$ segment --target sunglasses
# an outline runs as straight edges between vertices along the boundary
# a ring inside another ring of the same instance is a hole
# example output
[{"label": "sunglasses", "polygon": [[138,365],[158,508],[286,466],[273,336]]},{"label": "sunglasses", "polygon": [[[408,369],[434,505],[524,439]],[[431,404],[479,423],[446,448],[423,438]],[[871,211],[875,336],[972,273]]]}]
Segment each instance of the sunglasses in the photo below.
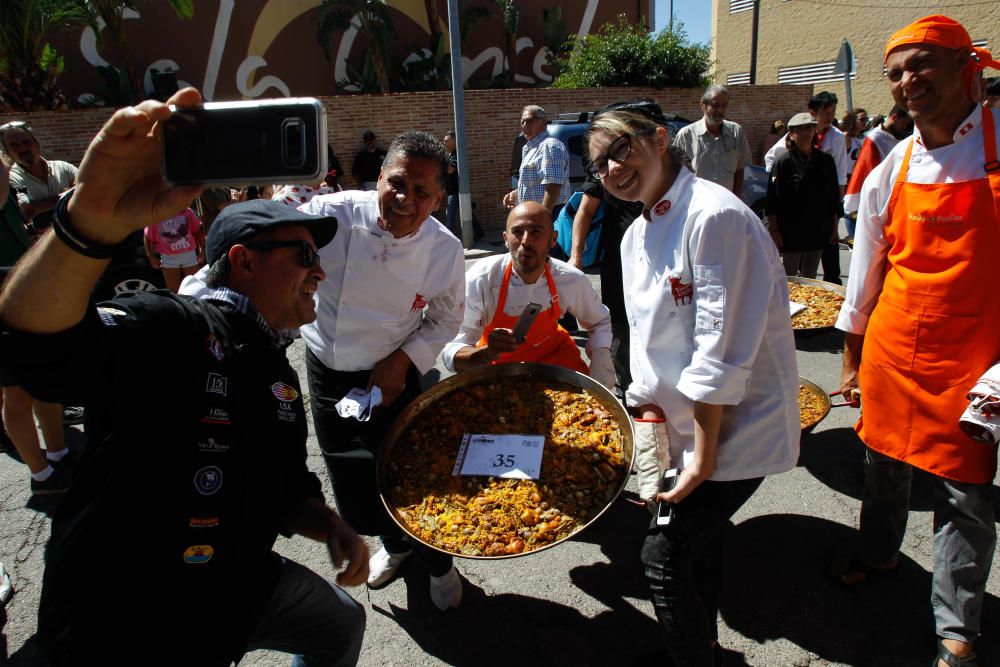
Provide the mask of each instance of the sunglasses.
[{"label": "sunglasses", "polygon": [[620,164],[629,157],[632,149],[631,139],[629,135],[622,135],[613,141],[604,157],[599,158],[588,163],[586,170],[589,174],[598,180],[602,180],[609,174],[609,161],[613,161]]},{"label": "sunglasses", "polygon": [[25,121],[11,121],[0,125],[0,133],[15,129],[26,128],[30,128],[29,122]]},{"label": "sunglasses", "polygon": [[309,242],[302,240],[290,240],[286,241],[253,241],[242,244],[251,250],[268,251],[280,248],[293,247],[298,247],[300,252],[299,259],[301,265],[305,268],[312,268],[318,260],[318,252]]}]

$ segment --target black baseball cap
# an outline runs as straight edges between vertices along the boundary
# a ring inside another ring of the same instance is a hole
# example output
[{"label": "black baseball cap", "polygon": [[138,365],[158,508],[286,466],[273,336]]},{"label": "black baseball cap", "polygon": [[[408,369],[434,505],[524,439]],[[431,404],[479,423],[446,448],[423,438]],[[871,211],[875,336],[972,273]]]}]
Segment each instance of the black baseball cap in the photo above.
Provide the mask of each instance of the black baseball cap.
[{"label": "black baseball cap", "polygon": [[233,204],[223,209],[210,227],[206,244],[206,259],[208,264],[212,264],[233,246],[244,242],[266,230],[282,226],[303,226],[309,230],[318,249],[328,244],[334,237],[338,226],[336,218],[332,216],[318,216],[307,214],[279,202],[261,199],[256,199]]}]

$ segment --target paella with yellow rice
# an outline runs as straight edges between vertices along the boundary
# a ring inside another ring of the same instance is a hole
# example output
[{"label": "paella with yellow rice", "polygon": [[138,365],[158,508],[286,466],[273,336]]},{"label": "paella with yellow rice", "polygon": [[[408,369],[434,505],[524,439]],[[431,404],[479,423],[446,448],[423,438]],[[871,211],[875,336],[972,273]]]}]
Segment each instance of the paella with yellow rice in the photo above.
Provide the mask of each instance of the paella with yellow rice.
[{"label": "paella with yellow rice", "polygon": [[[604,509],[615,496],[628,472],[621,430],[613,415],[591,393],[569,384],[524,378],[497,378],[457,389],[420,413],[398,439],[389,459],[384,495],[412,533],[430,545],[458,555],[496,557],[510,556],[542,548],[573,534]],[[541,468],[538,480],[452,475],[463,434],[531,434],[545,436]]]}]

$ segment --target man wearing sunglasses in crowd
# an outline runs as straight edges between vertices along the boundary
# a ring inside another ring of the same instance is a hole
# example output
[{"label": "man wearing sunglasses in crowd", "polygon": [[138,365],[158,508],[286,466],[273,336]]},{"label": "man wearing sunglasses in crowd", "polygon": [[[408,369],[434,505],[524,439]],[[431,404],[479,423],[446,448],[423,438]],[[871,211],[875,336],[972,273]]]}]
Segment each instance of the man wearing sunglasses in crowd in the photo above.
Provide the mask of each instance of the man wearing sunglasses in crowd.
[{"label": "man wearing sunglasses in crowd", "polygon": [[10,186],[17,192],[18,202],[25,216],[33,223],[38,215],[40,223],[43,219],[47,224],[47,215],[54,207],[59,195],[74,185],[77,174],[77,168],[68,162],[44,159],[40,153],[40,145],[29,124],[23,121],[11,121],[0,126],[0,145],[5,153],[13,162],[10,172]]},{"label": "man wearing sunglasses in crowd", "polygon": [[[363,541],[324,501],[319,480],[306,468],[306,425],[301,386],[286,357],[289,331],[316,319],[314,296],[325,275],[317,260],[317,249],[329,243],[338,230],[335,218],[310,216],[276,202],[256,200],[230,205],[219,214],[207,237],[207,291],[198,299],[161,292],[138,292],[92,307],[91,290],[118,246],[130,233],[184,209],[201,188],[168,186],[161,178],[159,124],[171,114],[166,104],[147,101],[115,113],[92,143],[80,166],[79,187],[61,197],[55,209],[52,229],[23,257],[0,294],[0,365],[33,394],[47,400],[82,401],[94,416],[94,427],[78,471],[52,523],[39,609],[38,642],[46,665],[78,665],[103,661],[166,664],[230,665],[249,650],[267,649],[299,654],[298,665],[354,665],[358,660],[364,629],[364,609],[346,593],[314,572],[271,552],[276,536],[297,533],[326,544],[334,567],[347,566],[336,579],[340,585],[360,585],[367,577],[368,550]],[[175,94],[168,103],[186,107],[200,103],[200,95],[190,87]],[[151,354],[170,356],[172,367],[153,374],[147,362]]]}]

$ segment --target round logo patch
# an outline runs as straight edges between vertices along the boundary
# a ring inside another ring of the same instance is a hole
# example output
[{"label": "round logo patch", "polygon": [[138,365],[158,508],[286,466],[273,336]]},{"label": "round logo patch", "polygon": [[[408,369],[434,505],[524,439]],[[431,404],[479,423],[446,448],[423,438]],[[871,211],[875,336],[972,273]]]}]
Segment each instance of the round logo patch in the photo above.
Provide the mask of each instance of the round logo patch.
[{"label": "round logo patch", "polygon": [[670,210],[672,204],[671,204],[670,200],[664,199],[659,202],[655,205],[653,209],[653,213],[658,216],[662,216],[663,215]]},{"label": "round logo patch", "polygon": [[298,392],[292,387],[280,381],[271,385],[270,388],[273,394],[279,401],[288,402],[294,401],[298,396]]},{"label": "round logo patch", "polygon": [[184,551],[183,558],[185,563],[190,564],[203,564],[209,562],[214,554],[214,550],[212,546],[208,545],[195,545],[189,547]]},{"label": "round logo patch", "polygon": [[194,482],[197,492],[203,495],[213,495],[221,489],[223,479],[221,469],[217,466],[207,466],[200,469],[196,474],[194,478]]}]

